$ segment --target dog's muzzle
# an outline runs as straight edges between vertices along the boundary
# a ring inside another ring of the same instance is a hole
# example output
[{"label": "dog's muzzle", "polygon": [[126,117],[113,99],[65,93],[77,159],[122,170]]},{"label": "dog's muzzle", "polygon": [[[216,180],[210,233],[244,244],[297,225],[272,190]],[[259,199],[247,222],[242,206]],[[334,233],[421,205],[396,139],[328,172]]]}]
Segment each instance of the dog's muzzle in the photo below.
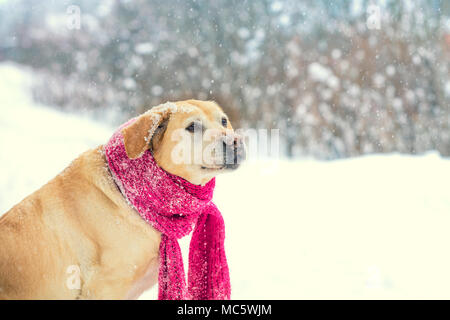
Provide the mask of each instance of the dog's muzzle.
[{"label": "dog's muzzle", "polygon": [[230,136],[226,136],[223,138],[223,142],[224,154],[223,152],[224,160],[224,167],[227,169],[235,169],[239,167],[243,160],[245,160],[246,154],[244,141],[242,136],[236,135]]}]

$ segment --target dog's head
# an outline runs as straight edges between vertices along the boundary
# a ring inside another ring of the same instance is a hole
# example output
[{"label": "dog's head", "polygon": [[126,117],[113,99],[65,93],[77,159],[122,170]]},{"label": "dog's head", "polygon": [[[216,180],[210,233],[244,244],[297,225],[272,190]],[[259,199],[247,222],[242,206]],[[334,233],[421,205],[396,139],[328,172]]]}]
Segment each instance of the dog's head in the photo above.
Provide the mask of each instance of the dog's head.
[{"label": "dog's head", "polygon": [[228,118],[217,103],[210,101],[188,100],[159,106],[151,109],[137,118],[135,122],[126,127],[122,131],[125,147],[128,157],[133,159],[141,156],[146,150],[150,149],[158,165],[169,173],[179,176],[194,184],[201,185],[206,183],[218,174],[227,170],[235,170],[245,157],[245,150],[243,138],[235,133]]}]

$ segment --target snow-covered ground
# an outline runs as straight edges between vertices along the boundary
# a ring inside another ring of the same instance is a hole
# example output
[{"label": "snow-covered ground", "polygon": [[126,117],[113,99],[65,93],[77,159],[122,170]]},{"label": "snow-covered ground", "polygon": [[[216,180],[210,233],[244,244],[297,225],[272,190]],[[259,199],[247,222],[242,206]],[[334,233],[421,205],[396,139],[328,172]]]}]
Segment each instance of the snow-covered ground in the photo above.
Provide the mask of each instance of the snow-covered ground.
[{"label": "snow-covered ground", "polygon": [[[291,161],[261,161],[245,164],[238,172],[218,177],[215,201],[225,217],[227,233],[226,245],[232,279],[233,299],[369,298],[450,298],[450,192],[448,186],[450,179],[450,161],[431,153],[423,156],[379,155],[339,161],[319,162],[311,160]],[[28,95],[29,75],[13,65],[2,64],[0,71],[0,214],[45,183],[71,162],[78,154],[107,140],[113,129],[87,119],[65,114],[34,104]],[[144,294],[143,298],[156,298],[156,288]],[[189,238],[180,241],[186,258]]]}]

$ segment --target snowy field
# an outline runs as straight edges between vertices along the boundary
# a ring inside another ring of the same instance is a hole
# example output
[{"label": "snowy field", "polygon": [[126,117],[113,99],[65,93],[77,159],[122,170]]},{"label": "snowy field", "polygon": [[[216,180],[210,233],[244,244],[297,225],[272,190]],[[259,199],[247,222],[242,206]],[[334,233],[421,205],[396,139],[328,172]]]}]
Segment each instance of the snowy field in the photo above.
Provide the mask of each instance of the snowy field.
[{"label": "snowy field", "polygon": [[[232,279],[232,299],[244,299],[387,298],[450,298],[450,197],[448,185],[450,178],[450,161],[431,153],[424,156],[378,155],[346,160],[323,162],[310,160],[288,161],[262,161],[245,164],[239,171],[218,178],[215,201],[225,217],[227,235],[226,245]],[[114,129],[83,118],[67,115],[32,103],[27,89],[30,83],[28,74],[12,65],[2,64],[0,70],[0,215],[54,176],[85,150],[106,142]],[[144,294],[142,298],[155,299],[156,288]],[[185,259],[189,239],[185,238],[182,242]]]}]

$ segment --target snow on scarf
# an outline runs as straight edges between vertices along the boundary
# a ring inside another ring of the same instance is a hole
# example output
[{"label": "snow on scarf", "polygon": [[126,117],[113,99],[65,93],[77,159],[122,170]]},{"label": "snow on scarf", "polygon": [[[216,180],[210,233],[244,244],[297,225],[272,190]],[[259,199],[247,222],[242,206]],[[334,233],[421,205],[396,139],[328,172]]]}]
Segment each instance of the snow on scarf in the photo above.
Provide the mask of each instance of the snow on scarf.
[{"label": "snow on scarf", "polygon": [[[220,212],[212,202],[215,178],[203,186],[195,185],[160,168],[152,156],[151,150],[147,149],[144,153],[135,159],[130,159],[127,155],[122,130],[137,120],[133,119],[120,127],[104,147],[104,151],[109,168],[116,183],[128,201],[140,215],[144,219],[151,225],[162,233],[159,251],[160,260],[159,271],[159,300],[170,300],[193,299],[199,300],[216,299],[230,299],[230,287],[229,272],[224,249],[224,240],[225,236],[224,221]],[[184,237],[192,231],[195,224],[195,229],[190,243],[188,281],[188,286],[186,286],[182,255],[177,239]],[[155,128],[154,124],[145,140],[149,142]]]}]

